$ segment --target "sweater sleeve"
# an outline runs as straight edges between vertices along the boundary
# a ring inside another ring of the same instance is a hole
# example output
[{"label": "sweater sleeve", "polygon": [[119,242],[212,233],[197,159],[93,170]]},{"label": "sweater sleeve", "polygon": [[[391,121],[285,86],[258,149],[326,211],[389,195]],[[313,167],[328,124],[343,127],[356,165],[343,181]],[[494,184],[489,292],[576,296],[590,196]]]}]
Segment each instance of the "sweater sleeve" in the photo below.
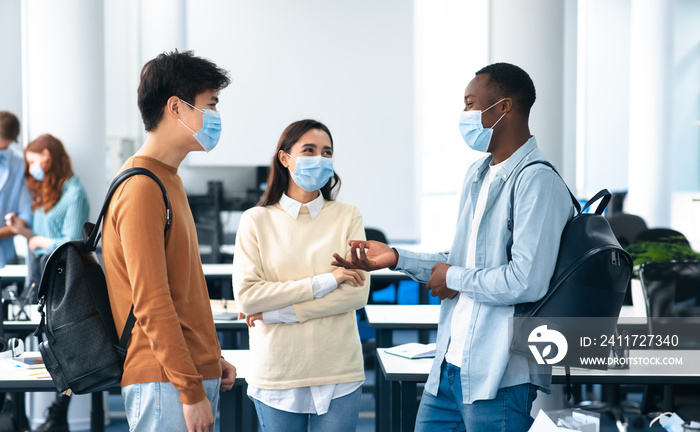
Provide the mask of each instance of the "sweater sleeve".
[{"label": "sweater sleeve", "polygon": [[206,395],[202,382],[203,378],[198,372],[190,355],[173,302],[169,284],[165,252],[165,243],[164,230],[166,219],[165,207],[159,186],[152,180],[144,176],[136,176],[126,180],[112,201],[113,215],[117,234],[124,252],[125,263],[132,291],[132,300],[137,323],[148,339],[154,356],[162,366],[169,381],[181,392],[180,401],[185,404],[193,404],[203,400]]},{"label": "sweater sleeve", "polygon": [[[370,276],[368,272],[363,272],[365,279],[363,286],[355,287],[348,283],[341,283],[339,287],[323,297],[304,302],[301,302],[293,305],[294,310],[300,322],[304,322],[312,319],[340,314],[359,309],[366,305],[369,293],[370,281]],[[365,240],[365,232],[362,217],[358,209],[354,207],[354,214],[350,225],[344,234],[344,244],[348,244],[349,240],[354,239]],[[346,256],[350,253],[350,247],[347,245]],[[333,258],[329,256],[329,261]]]},{"label": "sweater sleeve", "polygon": [[247,315],[275,310],[298,303],[313,300],[312,278],[279,282],[269,281],[265,279],[255,222],[249,211],[243,214],[237,232],[233,264],[233,284],[234,296],[241,311]]},{"label": "sweater sleeve", "polygon": [[70,204],[67,208],[62,223],[59,237],[51,238],[51,246],[49,250],[52,251],[62,244],[66,242],[82,238],[82,230],[84,223],[88,220],[89,212],[89,205],[85,191],[79,183],[75,182],[64,194],[61,200],[65,199]]}]

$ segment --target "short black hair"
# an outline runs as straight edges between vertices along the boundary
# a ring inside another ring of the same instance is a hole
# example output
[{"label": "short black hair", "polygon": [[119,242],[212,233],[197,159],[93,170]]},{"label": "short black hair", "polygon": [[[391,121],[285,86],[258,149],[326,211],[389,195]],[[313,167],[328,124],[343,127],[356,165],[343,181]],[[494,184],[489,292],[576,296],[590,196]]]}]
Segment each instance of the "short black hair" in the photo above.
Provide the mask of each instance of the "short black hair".
[{"label": "short black hair", "polygon": [[0,113],[0,138],[8,140],[14,142],[16,142],[20,132],[20,124],[18,119],[12,112],[3,110]]},{"label": "short black hair", "polygon": [[209,60],[195,56],[192,51],[179,52],[175,50],[174,52],[160,54],[155,58],[146,63],[141,71],[140,82],[138,89],[138,106],[147,132],[155,129],[162,119],[167,101],[171,96],[176,96],[192,104],[196,96],[208,90],[219,91],[231,84],[228,73]]},{"label": "short black hair", "polygon": [[489,86],[491,90],[498,98],[503,97],[511,97],[514,101],[514,103],[520,106],[520,111],[526,115],[529,115],[530,110],[534,103],[536,98],[536,93],[534,83],[528,74],[520,67],[507,63],[500,62],[489,65],[477,71],[475,75],[484,74],[489,74]]}]

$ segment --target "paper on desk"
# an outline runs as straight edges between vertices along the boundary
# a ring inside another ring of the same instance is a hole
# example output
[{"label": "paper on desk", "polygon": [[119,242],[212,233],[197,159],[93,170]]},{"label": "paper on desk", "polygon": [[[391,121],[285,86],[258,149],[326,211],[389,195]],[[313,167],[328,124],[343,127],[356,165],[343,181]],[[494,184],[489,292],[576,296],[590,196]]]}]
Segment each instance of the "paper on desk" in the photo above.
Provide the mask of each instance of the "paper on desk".
[{"label": "paper on desk", "polygon": [[543,410],[540,410],[534,422],[528,432],[554,432],[569,431],[576,432],[575,430],[562,427],[558,427],[547,415]]}]

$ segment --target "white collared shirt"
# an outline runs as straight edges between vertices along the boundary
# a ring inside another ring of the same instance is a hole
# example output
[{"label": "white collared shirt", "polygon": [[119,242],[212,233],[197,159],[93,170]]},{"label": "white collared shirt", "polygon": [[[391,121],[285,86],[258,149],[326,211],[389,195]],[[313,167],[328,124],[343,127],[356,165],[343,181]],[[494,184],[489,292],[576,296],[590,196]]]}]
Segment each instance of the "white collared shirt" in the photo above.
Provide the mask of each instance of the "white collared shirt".
[{"label": "white collared shirt", "polygon": [[312,220],[314,220],[322,210],[325,201],[322,194],[320,192],[318,197],[308,203],[302,203],[295,200],[283,193],[280,199],[279,203],[283,210],[295,219],[297,219],[302,206],[307,206]]},{"label": "white collared shirt", "polygon": [[[361,387],[364,381],[345,383],[303,387],[280,390],[266,390],[257,388],[249,384],[247,394],[251,397],[262,402],[271,407],[287,412],[323,415],[327,412],[332,400],[349,394]],[[320,192],[317,198],[305,204],[297,201],[284,194],[280,199],[279,203],[283,210],[296,220],[303,205],[307,205],[312,221],[316,218],[323,208],[325,200]],[[293,324],[299,322],[292,305],[280,309],[263,312],[263,323],[280,323]],[[330,272],[312,277],[312,286],[315,298],[321,298],[338,287],[335,277]]]}]

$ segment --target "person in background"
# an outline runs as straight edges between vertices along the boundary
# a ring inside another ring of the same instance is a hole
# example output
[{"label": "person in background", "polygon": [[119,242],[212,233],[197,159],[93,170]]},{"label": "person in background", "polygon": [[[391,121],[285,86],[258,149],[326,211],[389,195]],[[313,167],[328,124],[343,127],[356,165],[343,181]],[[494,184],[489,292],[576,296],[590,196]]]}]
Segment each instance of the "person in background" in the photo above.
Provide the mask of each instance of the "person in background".
[{"label": "person in background", "polygon": [[[32,216],[32,202],[25,181],[25,166],[24,157],[21,152],[11,147],[12,143],[17,141],[20,131],[20,124],[18,118],[12,113],[8,111],[0,111],[0,212],[7,221],[15,217],[27,228],[31,226]],[[0,227],[0,269],[7,264],[16,263],[16,257],[13,238],[17,233],[8,225]],[[21,292],[21,287],[18,287],[18,294]]]},{"label": "person in background", "polygon": [[[15,234],[20,234],[27,238],[29,246],[27,287],[38,286],[46,259],[58,246],[66,242],[82,238],[82,227],[88,219],[89,209],[87,195],[78,178],[74,174],[70,158],[60,140],[48,134],[43,134],[30,143],[25,150],[25,171],[26,183],[32,198],[33,224],[31,229],[18,217],[11,215],[6,221]],[[71,397],[60,393],[48,410],[47,420],[35,431],[40,432],[68,432],[67,412]]]},{"label": "person in background", "polygon": [[219,393],[232,388],[236,375],[235,367],[222,358],[201,261],[195,225],[178,167],[190,151],[212,151],[218,143],[221,131],[221,120],[217,108],[219,92],[231,83],[226,72],[210,61],[196,56],[191,51],[181,52],[162,53],[143,66],[137,93],[139,109],[148,135],[140,149],[124,163],[122,170],[135,167],[146,168],[155,174],[163,184],[169,196],[172,212],[171,224],[164,238],[167,216],[161,189],[153,179],[140,175],[130,177],[117,188],[104,219],[102,238],[105,273],[113,316],[120,334],[132,307],[136,320],[129,342],[121,385],[130,431],[208,432],[213,430],[218,407]]},{"label": "person in background", "polygon": [[[441,301],[435,360],[422,396],[416,420],[416,432],[445,431],[516,432],[528,430],[533,422],[530,411],[538,390],[549,392],[551,381],[551,366],[538,365],[534,359],[510,351],[509,319],[514,315],[514,305],[536,301],[545,295],[555,267],[562,231],[575,212],[567,188],[557,173],[545,165],[537,164],[525,169],[520,176],[515,176],[529,161],[546,160],[529,128],[530,110],[535,101],[535,87],[529,75],[519,67],[504,62],[483,67],[469,83],[464,94],[465,107],[459,119],[459,129],[467,145],[485,155],[467,170],[461,196],[456,233],[450,254],[419,253],[391,248],[380,242],[352,241],[351,261],[336,253],[334,265],[371,270],[387,267],[402,271],[423,282]],[[511,191],[514,191],[512,231],[508,229]]]},{"label": "person in background", "polygon": [[362,353],[355,312],[366,304],[369,291],[369,275],[358,270],[334,269],[328,262],[334,251],[347,248],[348,240],[364,236],[363,220],[357,208],[334,200],[340,186],[340,179],[333,169],[333,141],[328,127],[314,120],[303,120],[290,124],[282,133],[272,160],[266,190],[258,206],[243,213],[237,233],[233,277],[234,296],[250,327],[251,368],[246,376],[249,397],[253,400],[263,432],[354,431],[358,420],[362,384],[365,380]]},{"label": "person in background", "polygon": [[[20,123],[17,117],[11,112],[3,110],[0,113],[0,215],[4,216],[7,221],[17,217],[25,227],[30,227],[32,219],[31,199],[26,187],[24,155],[19,151],[10,146],[17,141],[20,131]],[[14,237],[17,235],[10,226],[5,225],[0,227],[0,268],[4,268],[8,264],[14,264],[18,263],[14,245]],[[8,411],[14,411],[13,396],[8,396],[7,400],[10,401],[5,408],[5,393],[0,393],[0,409]],[[23,286],[17,284],[16,288],[7,288],[16,290],[15,294],[19,296],[23,290]],[[18,420],[20,422],[26,422],[26,417]]]}]

